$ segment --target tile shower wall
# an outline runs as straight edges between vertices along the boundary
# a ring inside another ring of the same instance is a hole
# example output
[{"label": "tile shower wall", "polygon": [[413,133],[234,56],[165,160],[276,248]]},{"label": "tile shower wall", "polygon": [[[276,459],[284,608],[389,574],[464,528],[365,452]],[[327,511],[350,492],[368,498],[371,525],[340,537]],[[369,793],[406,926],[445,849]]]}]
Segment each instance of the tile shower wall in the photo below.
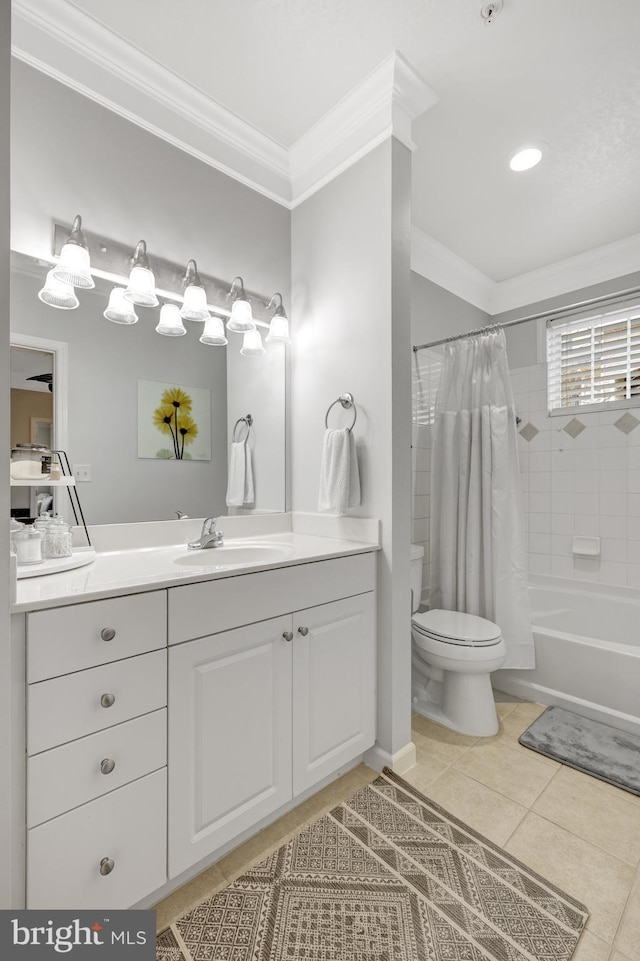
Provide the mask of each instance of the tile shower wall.
[{"label": "tile shower wall", "polygon": [[[532,572],[640,588],[640,409],[576,412],[566,416],[549,416],[546,409],[546,364],[514,368],[511,372],[516,409],[521,420],[518,430],[523,506],[527,538],[529,568]],[[572,538],[576,535],[600,537],[600,557],[585,557],[572,554]]]},{"label": "tile shower wall", "polygon": [[[529,568],[531,572],[640,588],[640,409],[614,410],[549,417],[546,407],[546,364],[512,368],[511,375],[517,413],[522,422],[518,426],[523,515]],[[432,418],[441,362],[435,350],[423,351],[413,368],[412,503],[412,542],[424,545],[423,600],[427,599],[429,580]],[[600,537],[600,557],[575,556],[572,551],[572,538],[578,536]]]}]

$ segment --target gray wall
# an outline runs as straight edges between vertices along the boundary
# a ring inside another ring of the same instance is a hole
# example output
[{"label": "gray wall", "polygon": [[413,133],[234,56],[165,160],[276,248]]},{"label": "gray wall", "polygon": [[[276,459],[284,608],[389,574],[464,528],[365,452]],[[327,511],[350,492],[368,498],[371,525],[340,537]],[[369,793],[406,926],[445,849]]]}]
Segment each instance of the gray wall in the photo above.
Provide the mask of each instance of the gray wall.
[{"label": "gray wall", "polygon": [[481,327],[494,321],[490,315],[431,281],[412,271],[411,276],[411,335],[413,344],[425,343],[438,340]]},{"label": "gray wall", "polygon": [[[279,289],[288,305],[290,298],[290,211],[22,63],[14,61],[12,101],[12,248],[33,256],[50,256],[52,220],[67,224],[79,212],[87,230],[134,247],[144,237],[150,254],[182,265],[194,257],[202,273],[229,281],[240,273],[247,287],[267,295]],[[140,323],[124,329],[103,320],[95,295],[80,292],[81,304],[93,303],[92,315],[82,327],[80,311],[54,311],[32,299],[17,304],[16,329],[69,342],[71,375],[70,456],[75,463],[91,463],[96,480],[79,488],[89,523],[170,517],[177,507],[194,516],[223,512],[226,486],[226,403],[218,388],[225,380],[226,351],[239,351],[241,337],[231,334],[228,348],[205,347],[197,342],[200,326],[195,324],[184,338],[165,338],[153,333],[158,312],[140,309]],[[137,379],[183,382],[187,386],[212,388],[213,459],[211,463],[137,461],[135,388]],[[275,507],[274,486],[284,486],[284,428],[280,429],[276,444],[263,444],[258,467],[269,493],[265,508]],[[284,509],[285,495],[282,488],[278,509]],[[238,404],[244,407],[241,390],[236,389]]]}]

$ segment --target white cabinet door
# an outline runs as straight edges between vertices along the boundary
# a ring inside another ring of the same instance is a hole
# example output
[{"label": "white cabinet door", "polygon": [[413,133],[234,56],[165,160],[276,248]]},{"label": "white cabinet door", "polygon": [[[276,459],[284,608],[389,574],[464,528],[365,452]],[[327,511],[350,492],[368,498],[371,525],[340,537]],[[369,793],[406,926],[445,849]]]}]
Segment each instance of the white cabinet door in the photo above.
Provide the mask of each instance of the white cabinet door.
[{"label": "white cabinet door", "polygon": [[293,618],[293,791],[295,795],[316,783],[372,746],[375,739],[376,667],[375,632],[375,594],[370,592],[296,613]]},{"label": "white cabinet door", "polygon": [[291,616],[284,616],[174,646],[169,651],[169,877],[176,876],[291,799],[291,665],[292,645],[283,635],[291,636]]}]

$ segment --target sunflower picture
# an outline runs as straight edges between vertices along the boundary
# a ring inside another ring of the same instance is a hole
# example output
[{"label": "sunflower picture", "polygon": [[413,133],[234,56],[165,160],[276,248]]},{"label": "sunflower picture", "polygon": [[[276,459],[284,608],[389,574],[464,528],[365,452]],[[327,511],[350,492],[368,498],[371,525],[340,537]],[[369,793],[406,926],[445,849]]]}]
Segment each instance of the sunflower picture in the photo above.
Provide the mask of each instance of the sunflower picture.
[{"label": "sunflower picture", "polygon": [[210,390],[148,381],[138,381],[138,457],[168,460],[211,460],[210,444],[211,431],[210,424]]}]

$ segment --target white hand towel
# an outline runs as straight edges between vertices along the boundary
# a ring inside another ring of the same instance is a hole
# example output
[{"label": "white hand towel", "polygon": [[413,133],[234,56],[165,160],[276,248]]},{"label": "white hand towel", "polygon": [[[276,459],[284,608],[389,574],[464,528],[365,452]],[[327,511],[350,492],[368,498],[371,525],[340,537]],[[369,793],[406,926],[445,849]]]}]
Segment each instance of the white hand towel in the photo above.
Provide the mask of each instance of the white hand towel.
[{"label": "white hand towel", "polygon": [[228,484],[226,498],[226,506],[240,506],[254,502],[254,491],[251,450],[245,441],[231,443],[230,448],[228,470]]},{"label": "white hand towel", "polygon": [[346,429],[327,429],[324,438],[320,476],[318,511],[344,514],[347,510],[359,506],[361,497],[358,466],[356,453],[355,440],[351,431]]}]

